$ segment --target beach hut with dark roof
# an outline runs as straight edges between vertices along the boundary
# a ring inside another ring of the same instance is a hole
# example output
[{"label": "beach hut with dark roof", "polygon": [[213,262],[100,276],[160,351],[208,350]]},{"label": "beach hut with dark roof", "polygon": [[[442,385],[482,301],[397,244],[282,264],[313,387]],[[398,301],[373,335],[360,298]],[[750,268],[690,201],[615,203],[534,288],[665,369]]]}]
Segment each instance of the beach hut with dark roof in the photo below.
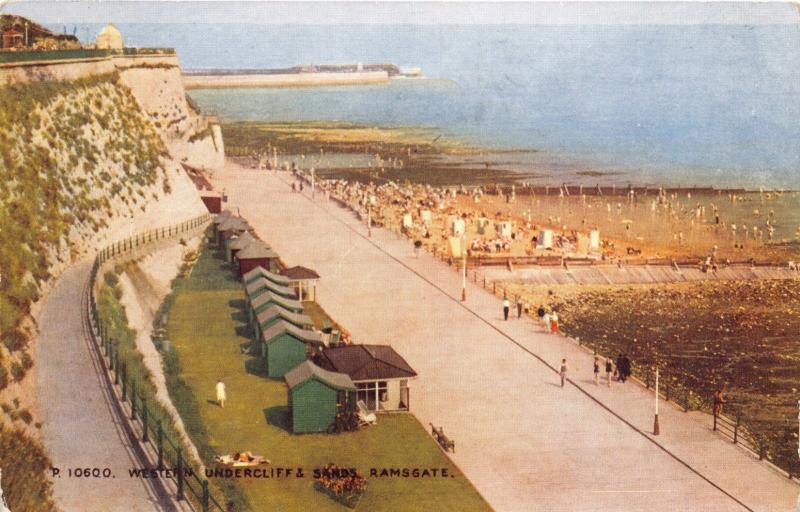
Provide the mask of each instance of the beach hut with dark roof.
[{"label": "beach hut with dark roof", "polygon": [[295,289],[300,300],[316,300],[316,286],[317,282],[320,278],[319,274],[313,270],[302,266],[294,266],[283,270],[279,273],[289,279],[290,285]]},{"label": "beach hut with dark roof", "polygon": [[353,410],[354,404],[356,387],[350,378],[345,374],[328,371],[307,360],[285,374],[284,379],[288,389],[288,401],[291,427],[293,433],[326,432],[335,421],[337,413]]},{"label": "beach hut with dark roof", "polygon": [[266,292],[271,292],[276,295],[289,299],[296,300],[296,296],[293,289],[273,283],[265,278],[259,278],[245,285],[245,296],[248,307],[252,300]]},{"label": "beach hut with dark roof", "polygon": [[252,324],[257,314],[273,305],[279,306],[289,311],[296,313],[303,313],[303,307],[301,303],[295,300],[279,296],[267,290],[266,292],[259,295],[252,300],[248,309],[248,321]]},{"label": "beach hut with dark roof", "polygon": [[261,333],[280,320],[285,321],[303,330],[310,330],[314,327],[313,320],[308,316],[301,313],[295,313],[276,305],[272,305],[256,315],[256,320],[253,325],[254,331],[257,339],[261,339]]},{"label": "beach hut with dark roof", "polygon": [[318,332],[300,329],[286,321],[280,320],[264,330],[261,337],[262,345],[262,352],[265,362],[267,375],[272,378],[279,378],[298,365],[307,360],[309,356],[325,346]]},{"label": "beach hut with dark roof", "polygon": [[277,273],[271,272],[259,266],[243,275],[243,283],[246,285],[255,280],[262,277],[276,284],[283,286],[289,286],[289,280],[288,278]]},{"label": "beach hut with dark roof", "polygon": [[365,345],[355,344],[324,348],[316,358],[318,365],[327,370],[347,374],[356,383],[358,400],[364,402],[370,411],[409,411],[410,400],[408,381],[418,375],[408,364],[390,345]]},{"label": "beach hut with dark roof", "polygon": [[240,235],[245,232],[249,231],[251,228],[248,222],[243,218],[234,216],[230,216],[218,225],[216,229],[217,231],[216,244],[220,247],[224,247],[224,242],[229,239],[233,238]]},{"label": "beach hut with dark roof", "polygon": [[236,237],[227,240],[225,244],[226,260],[227,262],[231,263],[238,252],[246,247],[251,243],[257,240],[253,235],[248,232],[244,232]]},{"label": "beach hut with dark roof", "polygon": [[239,275],[243,277],[249,271],[259,266],[263,267],[273,272],[277,270],[279,255],[266,244],[260,240],[256,240],[238,252],[235,259],[238,263]]},{"label": "beach hut with dark roof", "polygon": [[216,240],[219,225],[233,216],[233,213],[229,210],[224,210],[213,217],[211,224],[213,227],[213,232],[215,240]]},{"label": "beach hut with dark roof", "polygon": [[201,190],[200,195],[201,199],[209,212],[209,213],[216,214],[221,213],[222,209],[222,194],[216,191],[212,190]]}]

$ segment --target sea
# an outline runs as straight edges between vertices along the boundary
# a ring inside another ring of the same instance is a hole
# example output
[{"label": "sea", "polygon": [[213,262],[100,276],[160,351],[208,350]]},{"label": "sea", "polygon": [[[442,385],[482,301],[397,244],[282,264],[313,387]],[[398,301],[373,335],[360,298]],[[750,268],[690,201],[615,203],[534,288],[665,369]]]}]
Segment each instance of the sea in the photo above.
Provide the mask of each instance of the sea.
[{"label": "sea", "polygon": [[[188,93],[205,112],[216,114],[226,121],[343,121],[369,125],[426,127],[446,137],[491,149],[532,150],[538,157],[517,165],[551,166],[563,175],[591,168],[621,183],[778,189],[800,189],[800,24],[764,25],[429,25],[331,25],[183,24],[118,24],[128,46],[174,46],[185,69],[280,68],[306,64],[393,63],[403,67],[421,67],[425,79],[393,80],[383,85],[264,89],[195,89]],[[97,33],[101,25],[79,25],[76,32],[83,40]]]}]

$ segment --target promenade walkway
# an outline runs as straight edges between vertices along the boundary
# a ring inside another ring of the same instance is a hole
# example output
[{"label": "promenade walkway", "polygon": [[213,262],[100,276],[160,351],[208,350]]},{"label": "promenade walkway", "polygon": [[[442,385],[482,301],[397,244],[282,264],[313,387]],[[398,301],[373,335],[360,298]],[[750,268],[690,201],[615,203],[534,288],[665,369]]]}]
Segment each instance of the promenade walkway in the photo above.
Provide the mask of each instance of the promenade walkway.
[{"label": "promenade walkway", "polygon": [[[710,419],[701,413],[686,413],[662,403],[660,436],[652,437],[653,394],[634,384],[594,386],[590,355],[568,340],[543,333],[531,319],[503,321],[500,300],[469,283],[467,303],[460,303],[461,281],[457,273],[424,253],[415,259],[410,242],[382,229],[373,229],[369,239],[366,228],[352,214],[319,196],[314,200],[290,190],[287,175],[259,173],[230,164],[214,178],[216,188],[228,191],[230,208],[238,209],[290,265],[301,264],[319,271],[318,301],[329,313],[351,331],[356,342],[392,344],[420,374],[411,384],[410,408],[424,425],[433,422],[457,442],[453,459],[493,507],[500,511],[578,511],[592,510],[647,511],[793,511],[800,488],[710,430]],[[570,364],[570,382],[562,390],[555,369],[563,356]]]},{"label": "promenade walkway", "polygon": [[[114,412],[107,386],[96,367],[99,363],[86,337],[81,307],[85,307],[82,298],[91,268],[91,261],[86,260],[73,266],[63,273],[48,296],[39,315],[38,358],[35,366],[38,398],[43,414],[43,440],[54,466],[62,472],[54,478],[54,497],[57,505],[66,512],[141,512],[173,509],[160,506],[160,501],[142,479],[131,479],[127,470],[141,466],[131,454],[132,447]],[[113,477],[105,478],[68,476],[69,468],[75,469],[90,468],[110,469]]]}]

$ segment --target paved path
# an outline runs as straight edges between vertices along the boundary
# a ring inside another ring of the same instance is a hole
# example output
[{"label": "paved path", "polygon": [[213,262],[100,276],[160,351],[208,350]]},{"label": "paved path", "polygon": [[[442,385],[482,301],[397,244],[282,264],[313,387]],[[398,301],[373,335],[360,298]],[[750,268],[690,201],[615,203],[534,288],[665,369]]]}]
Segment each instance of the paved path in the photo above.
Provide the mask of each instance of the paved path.
[{"label": "paved path", "polygon": [[[459,302],[461,282],[457,273],[425,254],[415,259],[410,242],[382,229],[373,229],[371,240],[352,214],[318,197],[315,203],[287,188],[287,177],[244,170],[231,164],[215,178],[217,189],[226,189],[231,201],[287,263],[314,267],[321,275],[317,299],[328,312],[352,332],[357,342],[391,343],[421,375],[411,383],[411,409],[421,422],[439,425],[458,443],[453,459],[495,509],[502,511],[580,511],[591,510],[662,511],[793,510],[800,488],[709,430],[708,416],[661,406],[661,436],[651,437],[653,395],[635,384],[595,387],[591,379],[591,357],[570,341],[545,334],[530,319],[503,321],[498,299],[469,284],[467,304]],[[563,390],[553,369],[564,356],[571,362],[570,382]]]},{"label": "paved path", "polygon": [[697,268],[682,268],[676,271],[673,267],[660,265],[625,265],[620,268],[615,265],[572,265],[568,270],[560,267],[517,267],[511,273],[503,266],[485,267],[476,269],[489,280],[517,280],[539,285],[584,284],[636,284],[669,283],[709,280],[748,280],[771,279],[800,279],[800,272],[778,267],[763,267],[733,266],[722,268],[717,272],[703,272]]},{"label": "paved path", "polygon": [[[95,366],[98,362],[84,334],[84,326],[81,313],[82,297],[91,267],[91,261],[85,261],[70,268],[63,273],[48,296],[39,316],[38,361],[34,368],[37,372],[37,395],[43,414],[43,440],[55,467],[61,469],[61,476],[54,479],[54,495],[57,505],[66,512],[154,511],[161,509],[143,480],[128,478],[128,468],[139,467],[130,454],[130,444],[110,406],[106,386]],[[68,468],[88,468],[110,468],[115,478],[70,478],[67,473]]]}]

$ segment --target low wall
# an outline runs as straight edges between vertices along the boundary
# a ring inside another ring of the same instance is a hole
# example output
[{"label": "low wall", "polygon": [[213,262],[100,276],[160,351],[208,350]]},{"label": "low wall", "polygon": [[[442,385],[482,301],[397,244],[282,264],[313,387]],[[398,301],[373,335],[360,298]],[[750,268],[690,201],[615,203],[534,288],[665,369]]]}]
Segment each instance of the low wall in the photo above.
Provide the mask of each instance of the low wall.
[{"label": "low wall", "polygon": [[389,81],[389,77],[387,71],[374,71],[376,72],[313,73],[279,74],[218,75],[183,75],[184,88],[189,89],[205,88],[264,87],[283,87],[337,85],[352,85],[378,83],[385,83]]}]

